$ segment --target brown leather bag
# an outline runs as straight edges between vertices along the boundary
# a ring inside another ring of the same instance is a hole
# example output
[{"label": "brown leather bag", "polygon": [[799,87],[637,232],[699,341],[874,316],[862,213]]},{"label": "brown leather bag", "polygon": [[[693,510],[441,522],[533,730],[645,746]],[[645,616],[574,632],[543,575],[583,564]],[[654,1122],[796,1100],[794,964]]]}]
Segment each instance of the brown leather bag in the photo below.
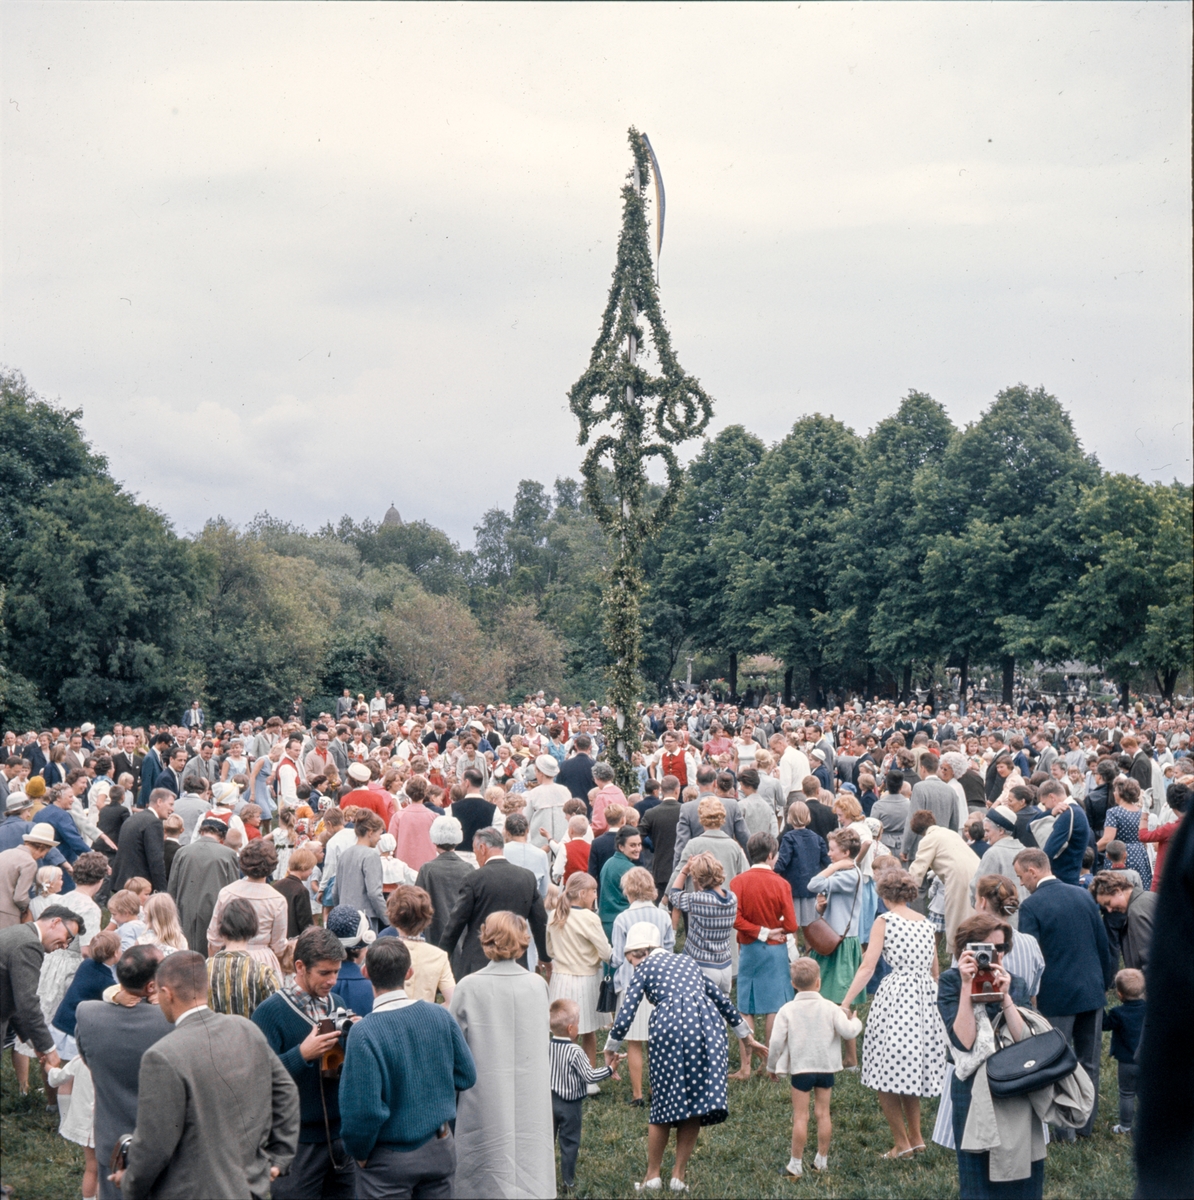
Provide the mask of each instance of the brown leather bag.
[{"label": "brown leather bag", "polygon": [[[803,928],[806,945],[823,957],[829,957],[834,953],[844,939],[844,935],[839,934],[819,915],[813,922]],[[856,867],[858,871],[858,881],[846,929],[851,924],[860,894],[862,879],[861,869]]]}]

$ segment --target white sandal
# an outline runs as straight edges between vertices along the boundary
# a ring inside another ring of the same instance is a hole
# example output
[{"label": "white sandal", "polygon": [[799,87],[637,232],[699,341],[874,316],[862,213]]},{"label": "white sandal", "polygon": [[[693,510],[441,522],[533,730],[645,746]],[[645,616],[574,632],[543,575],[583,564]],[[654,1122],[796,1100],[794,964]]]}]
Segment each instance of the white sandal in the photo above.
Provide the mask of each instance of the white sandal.
[{"label": "white sandal", "polygon": [[662,1190],[662,1177],[656,1177],[646,1181],[633,1183],[635,1192],[650,1191]]}]

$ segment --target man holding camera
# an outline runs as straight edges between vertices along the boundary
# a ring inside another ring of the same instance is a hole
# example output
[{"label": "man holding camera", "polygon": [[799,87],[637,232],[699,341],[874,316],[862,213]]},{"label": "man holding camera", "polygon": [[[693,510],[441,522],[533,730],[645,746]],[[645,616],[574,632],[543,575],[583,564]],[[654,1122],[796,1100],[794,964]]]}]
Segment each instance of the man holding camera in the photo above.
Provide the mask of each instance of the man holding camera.
[{"label": "man holding camera", "polygon": [[289,1173],[273,1181],[271,1200],[352,1200],[356,1193],[355,1164],[341,1142],[339,1096],[339,1067],[333,1063],[344,1043],[342,1031],[332,1022],[337,1010],[347,1007],[341,995],[333,991],[345,951],[339,939],[323,926],[311,926],[298,937],[294,952],[294,986],[275,993],[258,1006],[251,1019],[260,1029],[298,1087],[301,1112],[299,1143]]}]

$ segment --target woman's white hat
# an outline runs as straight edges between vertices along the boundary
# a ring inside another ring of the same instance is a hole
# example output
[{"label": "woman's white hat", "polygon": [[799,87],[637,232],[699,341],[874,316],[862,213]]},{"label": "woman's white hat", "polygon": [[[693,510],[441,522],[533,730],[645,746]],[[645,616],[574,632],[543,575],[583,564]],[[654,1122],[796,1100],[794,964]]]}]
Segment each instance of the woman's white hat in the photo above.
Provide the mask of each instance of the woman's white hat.
[{"label": "woman's white hat", "polygon": [[556,758],[549,754],[543,754],[535,758],[534,763],[535,768],[541,773],[546,776],[555,778],[559,771],[559,764]]},{"label": "woman's white hat", "polygon": [[624,948],[624,953],[639,950],[661,948],[661,935],[659,929],[653,924],[645,922],[633,924],[628,931]]},{"label": "woman's white hat", "polygon": [[358,762],[353,762],[348,766],[347,773],[349,778],[357,782],[361,782],[368,783],[371,779],[371,773],[368,767],[364,763]]}]

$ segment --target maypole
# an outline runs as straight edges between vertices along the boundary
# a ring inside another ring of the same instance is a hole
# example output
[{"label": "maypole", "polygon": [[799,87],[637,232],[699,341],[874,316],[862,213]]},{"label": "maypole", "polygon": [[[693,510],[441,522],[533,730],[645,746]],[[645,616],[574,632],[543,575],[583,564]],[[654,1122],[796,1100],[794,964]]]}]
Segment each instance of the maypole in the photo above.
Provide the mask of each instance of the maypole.
[{"label": "maypole", "polygon": [[[662,242],[663,184],[650,142],[632,127],[628,134],[634,162],[623,190],[623,218],[610,294],[588,368],[569,392],[569,404],[580,423],[579,445],[587,446],[597,425],[610,427],[593,441],[582,465],[585,498],[610,540],[614,556],[603,601],[605,642],[610,660],[608,702],[611,713],[605,723],[606,756],[625,792],[638,790],[631,757],[641,744],[637,708],[642,689],[640,607],[645,585],[641,564],[643,548],[673,513],[684,476],[673,447],[704,432],[712,413],[712,402],[694,377],[686,375],[675,357],[659,303],[657,278],[653,268],[646,212],[646,184],[654,168],[658,209],[657,255]],[[651,457],[661,460],[668,479],[662,496],[653,508],[648,505],[646,463]],[[645,334],[639,319],[644,316],[659,374],[653,376],[639,360]]]}]

